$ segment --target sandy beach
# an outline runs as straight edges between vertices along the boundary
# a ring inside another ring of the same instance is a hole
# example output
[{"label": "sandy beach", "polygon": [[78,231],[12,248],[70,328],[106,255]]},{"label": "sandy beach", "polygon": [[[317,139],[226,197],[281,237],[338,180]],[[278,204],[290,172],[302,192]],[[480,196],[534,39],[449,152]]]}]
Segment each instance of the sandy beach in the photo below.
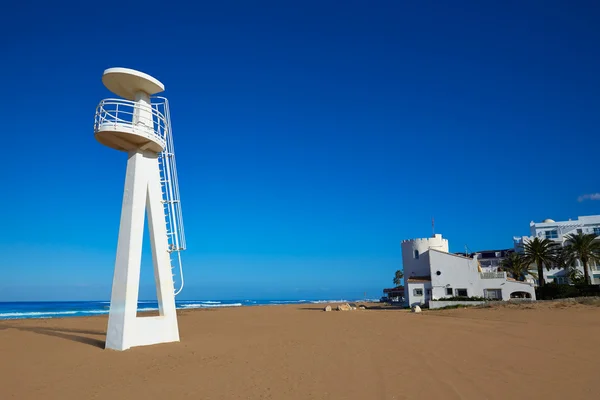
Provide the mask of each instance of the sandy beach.
[{"label": "sandy beach", "polygon": [[419,314],[397,309],[372,309],[341,312],[323,312],[320,305],[248,307],[181,311],[179,319],[181,342],[133,348],[123,353],[103,349],[107,316],[95,317],[0,321],[0,397],[5,399],[377,399],[443,398],[448,399],[505,399],[518,398],[571,399],[600,398],[598,376],[600,364],[600,308],[582,305],[563,307],[550,303],[528,308],[466,309],[423,312]]}]

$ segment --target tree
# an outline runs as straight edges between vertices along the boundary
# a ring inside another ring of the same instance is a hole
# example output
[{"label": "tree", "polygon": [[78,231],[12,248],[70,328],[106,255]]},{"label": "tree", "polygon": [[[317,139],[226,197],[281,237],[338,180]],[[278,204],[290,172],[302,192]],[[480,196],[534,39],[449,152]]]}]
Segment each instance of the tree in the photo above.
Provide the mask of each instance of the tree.
[{"label": "tree", "polygon": [[573,265],[574,266],[570,266],[567,270],[567,275],[571,284],[583,284],[585,283],[585,279],[583,274]]},{"label": "tree", "polygon": [[404,276],[403,272],[401,270],[397,270],[394,277],[393,282],[396,286],[400,286],[401,282],[401,281]]},{"label": "tree", "polygon": [[523,246],[524,260],[528,265],[534,264],[537,266],[539,285],[542,288],[545,284],[543,273],[543,266],[545,265],[548,270],[556,264],[556,257],[558,250],[558,244],[546,238],[542,239],[536,237],[532,240],[526,241]]},{"label": "tree", "polygon": [[515,280],[521,281],[525,281],[527,275],[529,274],[537,278],[538,276],[532,271],[530,271],[530,265],[525,261],[524,256],[520,254],[515,252],[510,252],[507,256],[502,262],[501,265],[504,271],[508,272]]},{"label": "tree", "polygon": [[569,282],[575,284],[584,283],[583,275],[577,268],[576,263],[576,259],[573,255],[571,251],[566,247],[561,247],[557,252],[555,260],[555,265],[559,268],[564,269],[569,280]]},{"label": "tree", "polygon": [[579,259],[583,266],[585,284],[591,284],[588,269],[589,262],[593,262],[597,263],[600,262],[600,241],[596,239],[598,235],[592,234],[577,233],[579,234],[566,235],[566,251],[575,259]]}]

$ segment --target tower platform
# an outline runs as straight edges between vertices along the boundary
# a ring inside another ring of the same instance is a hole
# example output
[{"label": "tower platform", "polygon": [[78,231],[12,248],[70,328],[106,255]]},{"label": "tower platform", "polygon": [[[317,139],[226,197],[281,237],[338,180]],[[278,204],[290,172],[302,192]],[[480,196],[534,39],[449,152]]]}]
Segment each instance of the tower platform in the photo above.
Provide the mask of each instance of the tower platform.
[{"label": "tower platform", "polygon": [[116,99],[106,99],[101,101],[96,110],[94,129],[95,137],[101,144],[120,151],[129,151],[137,149],[148,150],[158,153],[163,151],[166,147],[166,134],[168,130],[168,122],[165,116],[158,111],[157,107],[149,106],[126,100]]},{"label": "tower platform", "polygon": [[95,137],[101,144],[120,151],[147,150],[158,153],[164,151],[166,147],[166,137],[169,130],[168,120],[164,114],[159,111],[160,104],[155,104],[151,102],[150,96],[164,91],[164,85],[152,76],[132,69],[118,67],[105,70],[102,79],[104,85],[122,99],[106,99],[101,101],[96,110],[94,129]]}]

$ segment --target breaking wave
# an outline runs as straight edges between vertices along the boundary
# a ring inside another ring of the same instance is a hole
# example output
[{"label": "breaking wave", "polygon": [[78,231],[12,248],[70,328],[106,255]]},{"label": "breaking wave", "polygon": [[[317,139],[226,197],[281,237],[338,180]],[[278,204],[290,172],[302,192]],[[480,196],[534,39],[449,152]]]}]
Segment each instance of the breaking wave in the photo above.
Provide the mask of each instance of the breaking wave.
[{"label": "breaking wave", "polygon": [[223,304],[215,304],[197,303],[193,303],[191,304],[180,304],[178,308],[188,309],[191,308],[207,308],[226,307],[239,307],[243,305],[241,303]]},{"label": "breaking wave", "polygon": [[349,300],[345,300],[341,299],[339,300],[319,300],[311,301],[312,304],[331,303],[341,303],[350,302]]}]

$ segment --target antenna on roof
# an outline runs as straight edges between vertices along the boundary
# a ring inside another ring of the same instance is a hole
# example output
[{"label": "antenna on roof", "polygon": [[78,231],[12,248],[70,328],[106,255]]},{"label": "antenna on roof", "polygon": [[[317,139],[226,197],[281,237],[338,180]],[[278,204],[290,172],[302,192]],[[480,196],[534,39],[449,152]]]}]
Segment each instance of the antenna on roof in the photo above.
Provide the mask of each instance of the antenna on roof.
[{"label": "antenna on roof", "polygon": [[433,216],[431,221],[432,225],[432,234],[433,238],[435,235],[435,231],[434,218]]}]

